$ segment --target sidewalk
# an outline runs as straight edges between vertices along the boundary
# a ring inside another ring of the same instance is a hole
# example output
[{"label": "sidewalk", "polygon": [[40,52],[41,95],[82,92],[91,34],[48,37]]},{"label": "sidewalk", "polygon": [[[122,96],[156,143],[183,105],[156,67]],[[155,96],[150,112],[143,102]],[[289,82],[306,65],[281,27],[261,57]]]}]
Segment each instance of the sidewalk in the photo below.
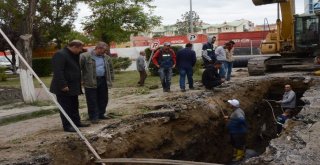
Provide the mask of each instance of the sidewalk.
[{"label": "sidewalk", "polygon": [[[37,103],[34,105],[26,104],[22,101],[18,101],[20,102],[13,102],[9,104],[3,105],[0,106],[0,125],[6,120],[8,120],[16,118],[23,118],[29,116],[27,115],[31,116],[33,113],[37,113],[37,112],[41,113],[45,113],[52,110],[56,109],[58,108],[54,105],[37,105]],[[50,98],[42,88],[36,88],[35,91],[36,100],[39,101],[48,101],[51,99]]]}]

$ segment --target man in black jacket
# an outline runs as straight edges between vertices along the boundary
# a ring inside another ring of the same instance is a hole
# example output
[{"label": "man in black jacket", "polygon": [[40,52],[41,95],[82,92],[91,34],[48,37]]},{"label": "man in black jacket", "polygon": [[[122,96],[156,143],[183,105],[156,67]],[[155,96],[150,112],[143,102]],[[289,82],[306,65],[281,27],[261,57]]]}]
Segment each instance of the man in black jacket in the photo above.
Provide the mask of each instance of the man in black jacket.
[{"label": "man in black jacket", "polygon": [[216,40],[216,37],[214,36],[209,36],[208,38],[208,42],[204,44],[203,43],[202,52],[202,56],[204,68],[205,67],[211,63],[212,64],[217,60],[215,54],[215,46],[214,44]]},{"label": "man in black jacket", "polygon": [[213,64],[208,64],[202,75],[202,82],[206,89],[210,89],[210,90],[217,86],[221,85],[224,81],[220,76],[218,72],[218,69],[220,69],[222,65],[222,62],[218,61],[217,61]]},{"label": "man in black jacket", "polygon": [[192,50],[192,45],[191,43],[187,43],[185,48],[178,51],[177,53],[176,62],[177,60],[177,65],[179,69],[180,78],[179,81],[181,91],[183,92],[187,91],[185,89],[185,77],[187,76],[188,79],[189,89],[194,89],[193,82],[193,68],[196,62],[196,54],[194,50]]},{"label": "man in black jacket", "polygon": [[[84,124],[80,122],[79,107],[78,95],[82,94],[81,87],[81,74],[79,60],[79,56],[82,51],[83,47],[83,42],[79,40],[73,40],[64,48],[60,50],[55,53],[52,59],[53,73],[53,77],[50,88],[50,91],[56,95],[58,102],[75,124],[76,126],[81,127],[85,127],[90,125]],[[76,132],[75,130],[60,111],[60,115],[63,125],[64,131],[69,132]]]}]

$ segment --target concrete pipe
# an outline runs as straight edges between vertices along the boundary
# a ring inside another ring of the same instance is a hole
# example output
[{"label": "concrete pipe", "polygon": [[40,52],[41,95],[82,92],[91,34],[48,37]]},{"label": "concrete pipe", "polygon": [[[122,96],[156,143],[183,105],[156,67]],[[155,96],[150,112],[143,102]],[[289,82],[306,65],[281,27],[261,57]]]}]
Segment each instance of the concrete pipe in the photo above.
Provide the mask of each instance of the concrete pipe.
[{"label": "concrete pipe", "polygon": [[252,1],[254,4],[256,6],[268,4],[277,3],[283,2],[287,2],[287,0],[252,0]]}]

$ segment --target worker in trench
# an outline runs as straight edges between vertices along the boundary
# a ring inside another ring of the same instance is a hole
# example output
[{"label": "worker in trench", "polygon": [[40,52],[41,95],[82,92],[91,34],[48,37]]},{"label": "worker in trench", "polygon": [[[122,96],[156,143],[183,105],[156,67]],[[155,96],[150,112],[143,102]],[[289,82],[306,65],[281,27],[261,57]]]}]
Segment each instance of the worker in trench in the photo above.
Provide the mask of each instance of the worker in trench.
[{"label": "worker in trench", "polygon": [[227,126],[230,136],[231,140],[231,143],[233,147],[233,161],[241,161],[245,156],[246,135],[247,130],[247,126],[245,118],[245,114],[243,110],[240,107],[240,102],[235,99],[234,99],[226,101],[230,104],[231,108],[232,106],[233,111],[230,116],[224,116],[225,120],[227,120],[228,121]]},{"label": "worker in trench", "polygon": [[287,84],[286,83],[284,91],[285,89],[285,91],[283,95],[282,100],[276,101],[276,103],[281,104],[281,106],[284,110],[285,111],[289,113],[289,116],[290,118],[296,115],[297,115],[298,112],[296,110],[296,95],[294,91],[292,89],[291,85]]},{"label": "worker in trench", "polygon": [[320,68],[319,70],[320,66],[320,50],[316,51],[314,53],[315,58],[314,59],[314,65],[316,69],[317,70],[313,73],[317,76],[320,76]]}]

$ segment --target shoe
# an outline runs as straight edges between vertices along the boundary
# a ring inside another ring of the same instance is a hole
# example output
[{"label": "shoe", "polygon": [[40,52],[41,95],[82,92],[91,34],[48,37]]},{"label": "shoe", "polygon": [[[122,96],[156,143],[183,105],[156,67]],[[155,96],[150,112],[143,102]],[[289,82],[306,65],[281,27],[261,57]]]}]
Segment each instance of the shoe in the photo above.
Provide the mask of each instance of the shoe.
[{"label": "shoe", "polygon": [[111,117],[107,116],[100,116],[99,119],[106,120],[107,119],[111,119]]},{"label": "shoe", "polygon": [[163,92],[170,92],[170,89],[163,89]]},{"label": "shoe", "polygon": [[181,92],[186,92],[186,90],[185,89],[181,89]]},{"label": "shoe", "polygon": [[236,162],[243,160],[245,156],[245,150],[237,149],[236,150],[236,157],[231,161]]},{"label": "shoe", "polygon": [[64,128],[64,131],[67,132],[76,132],[76,130],[72,127],[71,126],[69,127]]},{"label": "shoe", "polygon": [[193,87],[189,87],[190,90],[195,90],[195,88]]},{"label": "shoe", "polygon": [[91,125],[87,123],[80,123],[75,125],[78,127],[89,127]]},{"label": "shoe", "polygon": [[99,120],[97,119],[93,120],[91,120],[89,121],[93,124],[98,124],[99,122]]}]

